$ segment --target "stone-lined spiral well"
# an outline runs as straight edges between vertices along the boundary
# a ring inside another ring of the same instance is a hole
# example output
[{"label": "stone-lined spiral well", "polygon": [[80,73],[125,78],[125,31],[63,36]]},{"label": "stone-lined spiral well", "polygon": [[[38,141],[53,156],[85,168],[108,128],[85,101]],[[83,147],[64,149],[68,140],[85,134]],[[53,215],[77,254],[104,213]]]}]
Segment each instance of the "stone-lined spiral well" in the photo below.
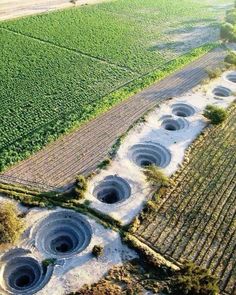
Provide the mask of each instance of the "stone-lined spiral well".
[{"label": "stone-lined spiral well", "polygon": [[35,244],[39,251],[48,255],[55,258],[67,258],[79,253],[83,251],[89,244],[91,240],[92,234],[92,229],[89,223],[82,215],[78,213],[64,210],[64,211],[56,212],[52,213],[47,217],[40,222],[34,230],[35,232]]},{"label": "stone-lined spiral well", "polygon": [[122,202],[130,197],[131,193],[131,188],[128,182],[124,179],[118,176],[114,175],[111,175],[106,177],[101,181],[97,184],[93,191],[93,196],[97,198],[100,201],[107,204],[113,204],[117,203]]},{"label": "stone-lined spiral well", "polygon": [[53,265],[46,266],[48,267],[43,266],[41,262],[37,261],[34,257],[25,255],[21,256],[13,255],[13,257],[9,256],[8,260],[3,264],[3,269],[2,273],[3,277],[2,280],[3,284],[2,287],[7,293],[16,295],[20,294],[29,295],[37,293],[40,290],[47,284],[51,277],[53,272]]},{"label": "stone-lined spiral well", "polygon": [[149,142],[145,142],[143,143],[137,144],[130,148],[130,156],[133,162],[140,167],[144,167],[150,165],[155,165],[164,168],[169,165],[169,164],[171,160],[171,154],[169,150],[165,147],[160,144],[156,143]]},{"label": "stone-lined spiral well", "polygon": [[196,111],[193,106],[183,103],[176,103],[178,104],[174,104],[170,107],[172,108],[172,112],[175,116],[182,117],[189,117],[195,114]]},{"label": "stone-lined spiral well", "polygon": [[231,82],[236,83],[236,72],[233,72],[231,73],[226,76],[227,80],[229,80]]},{"label": "stone-lined spiral well", "polygon": [[227,88],[223,86],[216,86],[218,87],[214,88],[213,93],[215,96],[220,97],[228,97],[232,94],[230,89]]},{"label": "stone-lined spiral well", "polygon": [[176,131],[181,130],[188,127],[189,125],[187,120],[183,118],[176,118],[178,119],[173,118],[169,117],[171,118],[167,118],[163,119],[161,126],[165,129],[169,131]]}]

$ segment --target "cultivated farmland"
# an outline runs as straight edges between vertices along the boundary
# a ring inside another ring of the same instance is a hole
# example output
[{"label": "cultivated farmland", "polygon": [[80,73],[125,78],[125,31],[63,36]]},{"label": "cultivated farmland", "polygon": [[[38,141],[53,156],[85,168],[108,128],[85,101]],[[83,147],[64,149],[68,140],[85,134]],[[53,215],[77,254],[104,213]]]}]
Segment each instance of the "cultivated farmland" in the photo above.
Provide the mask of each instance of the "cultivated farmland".
[{"label": "cultivated farmland", "polygon": [[[1,46],[0,73],[0,99],[1,105],[0,116],[1,120],[0,129],[0,170],[11,164],[24,158],[71,128],[91,118],[127,97],[129,93],[123,94],[120,88],[129,82],[138,78],[149,72],[153,72],[163,66],[166,62],[199,46],[216,40],[218,35],[216,26],[225,9],[214,5],[231,3],[231,1],[218,1],[200,4],[193,0],[177,1],[156,0],[140,1],[122,0],[89,7],[77,8],[10,21],[0,23]],[[189,61],[195,59],[211,47],[201,47],[192,55],[188,56]],[[143,80],[141,84],[133,84],[130,93],[137,91],[143,84]],[[187,37],[184,43],[176,39],[176,34]],[[210,40],[205,38],[206,34],[199,35],[199,30],[211,36]],[[177,61],[175,69],[183,65]]]},{"label": "cultivated farmland", "polygon": [[223,125],[209,129],[193,144],[186,159],[187,164],[174,175],[173,180],[173,185],[165,191],[160,192],[160,199],[156,200],[156,209],[142,216],[142,222],[136,234],[150,244],[162,254],[175,259],[176,261],[189,260],[209,269],[219,276],[221,289],[228,294],[235,294],[236,290],[236,266],[235,262],[236,254],[236,227],[235,223],[236,211],[236,185],[235,181],[236,165],[236,108],[235,104],[231,109],[229,117]]}]

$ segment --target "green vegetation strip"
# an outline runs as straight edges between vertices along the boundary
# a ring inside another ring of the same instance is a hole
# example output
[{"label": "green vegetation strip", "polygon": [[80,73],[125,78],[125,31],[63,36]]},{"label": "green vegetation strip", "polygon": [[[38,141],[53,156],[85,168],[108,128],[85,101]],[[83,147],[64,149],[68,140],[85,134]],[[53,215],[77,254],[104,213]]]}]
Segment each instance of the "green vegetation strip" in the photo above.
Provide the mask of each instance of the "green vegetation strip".
[{"label": "green vegetation strip", "polygon": [[173,41],[173,36],[179,31],[193,32],[196,25],[206,26],[212,26],[213,30],[223,12],[210,10],[208,4],[198,3],[192,0],[178,0],[174,1],[152,0],[143,1],[135,0],[122,0],[97,5],[71,9],[9,21],[0,22],[0,40],[2,57],[0,61],[0,100],[1,106],[0,115],[1,119],[0,132],[0,171],[20,160],[25,158],[59,136],[86,122],[142,89],[174,72],[212,49],[216,44],[205,44],[205,39],[195,44],[194,39],[185,47]]}]

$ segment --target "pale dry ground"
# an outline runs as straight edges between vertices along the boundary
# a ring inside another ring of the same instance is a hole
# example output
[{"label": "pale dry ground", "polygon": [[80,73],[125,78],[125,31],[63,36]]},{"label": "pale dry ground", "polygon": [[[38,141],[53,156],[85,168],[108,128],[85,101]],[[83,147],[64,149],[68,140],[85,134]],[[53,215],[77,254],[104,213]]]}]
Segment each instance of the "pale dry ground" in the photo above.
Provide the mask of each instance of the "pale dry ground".
[{"label": "pale dry ground", "polygon": [[[70,0],[23,0],[25,1],[17,0],[0,0],[0,21],[24,16],[51,11],[53,10],[66,8],[76,6],[71,3]],[[94,4],[99,2],[103,2],[107,0],[77,0],[76,5]]]}]

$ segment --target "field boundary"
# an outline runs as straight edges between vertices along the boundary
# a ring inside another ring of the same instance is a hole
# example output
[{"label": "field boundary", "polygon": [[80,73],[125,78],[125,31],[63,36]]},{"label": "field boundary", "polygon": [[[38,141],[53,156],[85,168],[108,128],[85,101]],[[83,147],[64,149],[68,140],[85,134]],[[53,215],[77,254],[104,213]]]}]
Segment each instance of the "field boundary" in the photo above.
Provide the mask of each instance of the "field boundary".
[{"label": "field boundary", "polygon": [[21,36],[35,41],[36,42],[44,43],[51,46],[74,53],[75,54],[83,56],[99,62],[103,63],[131,72],[135,74],[139,74],[138,72],[134,71],[131,69],[112,62],[108,61],[107,60],[90,54],[82,51],[79,49],[73,49],[65,46],[59,45],[51,41],[35,37],[25,34],[21,32],[16,31],[12,29],[6,28],[1,26],[1,22],[0,25],[0,29],[7,32]]},{"label": "field boundary", "polygon": [[[160,74],[167,77],[155,83],[149,87],[128,99],[124,99],[125,94],[127,97],[130,90],[124,91],[119,93],[122,102],[118,103],[107,111],[98,116],[94,119],[83,125],[78,129],[63,136],[29,158],[8,170],[0,175],[4,175],[18,177],[26,181],[44,183],[47,185],[55,187],[61,187],[70,183],[78,173],[82,173],[86,174],[94,170],[99,163],[104,159],[116,140],[121,135],[139,118],[150,109],[155,106],[164,99],[182,94],[199,84],[199,82],[207,77],[206,68],[217,67],[224,59],[226,51],[221,48],[217,48],[204,55],[200,59],[195,57],[195,61],[177,71],[168,76],[168,68],[165,73],[159,70]],[[52,180],[56,175],[59,179]],[[91,134],[97,134],[97,139]],[[156,78],[151,76],[151,80]],[[40,171],[43,167],[42,175]],[[83,157],[78,156],[83,154]],[[63,164],[65,166],[62,170]],[[47,182],[51,179],[50,183]]]}]

